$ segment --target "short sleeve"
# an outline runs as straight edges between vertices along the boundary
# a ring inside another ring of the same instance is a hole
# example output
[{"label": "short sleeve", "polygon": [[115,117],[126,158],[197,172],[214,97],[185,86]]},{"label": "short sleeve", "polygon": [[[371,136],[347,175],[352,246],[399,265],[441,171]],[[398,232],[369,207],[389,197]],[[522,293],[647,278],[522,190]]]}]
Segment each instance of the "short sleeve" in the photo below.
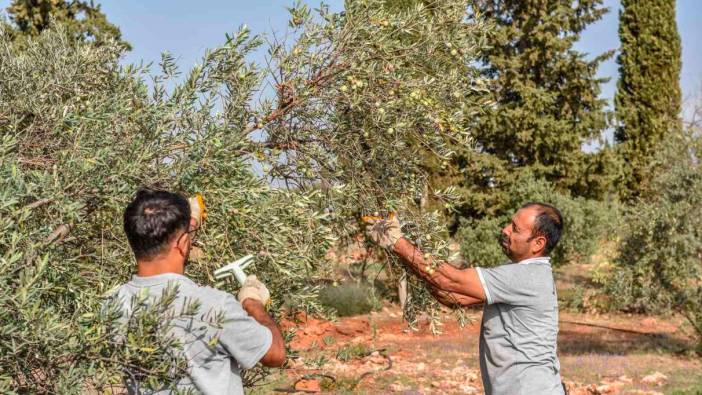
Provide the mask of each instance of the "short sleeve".
[{"label": "short sleeve", "polygon": [[227,320],[219,334],[218,344],[223,347],[225,352],[235,359],[242,368],[249,369],[256,365],[269,349],[272,343],[272,334],[270,330],[248,315],[237,300],[232,295],[226,295],[223,307]]},{"label": "short sleeve", "polygon": [[518,264],[507,264],[492,268],[475,268],[486,296],[486,301],[487,305],[499,303],[514,305],[522,305],[529,304],[538,294],[533,276],[533,270],[530,271],[528,265]]}]

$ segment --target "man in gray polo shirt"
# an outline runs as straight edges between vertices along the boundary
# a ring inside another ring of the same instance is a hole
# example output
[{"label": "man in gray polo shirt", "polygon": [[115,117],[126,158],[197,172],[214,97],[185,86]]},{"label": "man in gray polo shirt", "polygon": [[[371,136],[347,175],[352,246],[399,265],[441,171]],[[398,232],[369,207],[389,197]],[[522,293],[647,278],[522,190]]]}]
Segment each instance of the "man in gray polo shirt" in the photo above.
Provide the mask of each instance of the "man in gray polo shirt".
[{"label": "man in gray polo shirt", "polygon": [[[111,299],[118,303],[122,312],[122,322],[127,323],[135,308],[142,303],[148,304],[158,300],[167,288],[177,286],[178,293],[171,310],[178,313],[189,302],[197,301],[201,304],[196,315],[185,317],[175,315],[169,333],[181,342],[183,355],[187,362],[187,376],[177,383],[177,389],[184,391],[193,390],[206,394],[244,394],[240,375],[241,369],[251,368],[259,362],[266,366],[281,366],[285,360],[285,344],[279,328],[263,307],[270,298],[269,290],[254,276],[249,276],[239,292],[238,300],[231,294],[197,284],[183,275],[192,244],[192,238],[200,222],[191,216],[191,209],[187,199],[175,193],[142,189],[126,209],[124,215],[124,229],[137,261],[137,274],[128,282],[117,289]],[[134,380],[126,379],[129,393],[148,393]],[[163,387],[149,393],[170,393],[174,389]],[[225,320],[214,326],[218,315]]]},{"label": "man in gray polo shirt", "polygon": [[395,253],[415,272],[430,284],[434,296],[443,304],[457,306],[485,303],[481,328],[479,353],[481,372],[485,394],[525,395],[540,394],[564,394],[560,376],[560,367],[556,351],[558,327],[558,308],[549,255],[558,242],[562,231],[563,217],[555,207],[542,203],[527,203],[514,214],[510,223],[503,228],[499,242],[503,250],[512,262],[493,268],[470,268],[461,270],[445,263],[435,265],[423,256],[422,252],[402,236],[398,218],[371,222],[368,232],[372,240]]}]

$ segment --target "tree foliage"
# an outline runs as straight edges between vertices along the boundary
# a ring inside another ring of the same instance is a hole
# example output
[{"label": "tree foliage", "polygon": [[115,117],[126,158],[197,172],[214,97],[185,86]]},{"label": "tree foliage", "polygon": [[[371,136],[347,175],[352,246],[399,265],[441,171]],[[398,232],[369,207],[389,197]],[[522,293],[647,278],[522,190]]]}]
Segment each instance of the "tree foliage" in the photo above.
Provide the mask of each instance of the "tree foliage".
[{"label": "tree foliage", "polygon": [[[271,57],[274,71],[270,78],[276,94],[275,100],[264,102],[259,122],[264,131],[261,159],[267,166],[269,176],[275,182],[304,191],[319,190],[326,196],[327,207],[342,218],[335,229],[340,236],[351,236],[359,231],[359,224],[347,219],[375,212],[399,211],[406,224],[405,230],[426,250],[444,258],[448,255],[447,243],[439,236],[443,230],[436,212],[421,212],[418,203],[427,193],[450,207],[454,194],[451,188],[431,188],[425,163],[427,157],[440,162],[450,160],[456,153],[454,147],[472,147],[471,137],[476,118],[484,109],[483,84],[474,63],[484,43],[486,24],[468,14],[468,2],[456,0],[418,4],[398,10],[385,8],[383,0],[348,2],[344,14],[336,15],[322,9],[317,19],[304,5],[294,9],[289,42],[273,42]],[[411,276],[413,294],[405,312],[412,323],[419,311],[438,307],[419,281]],[[392,264],[391,277],[398,278],[405,270]]]},{"label": "tree foliage", "polygon": [[619,66],[619,78],[615,98],[616,116],[618,124],[615,133],[621,155],[626,164],[622,182],[621,195],[625,198],[634,198],[649,187],[647,163],[652,159],[658,145],[671,133],[679,132],[680,126],[678,119],[681,109],[681,92],[679,84],[681,65],[681,43],[677,28],[675,13],[675,0],[659,0],[649,1],[623,0],[620,15],[619,35],[621,44],[620,54],[617,59]]},{"label": "tree foliage", "polygon": [[15,36],[24,38],[37,36],[54,22],[62,23],[66,28],[76,39],[93,42],[99,45],[103,44],[108,40],[116,40],[127,49],[132,49],[126,41],[122,41],[120,29],[108,21],[105,14],[100,10],[100,5],[96,5],[93,1],[75,0],[13,0],[7,10],[10,19],[14,24],[13,32]]}]

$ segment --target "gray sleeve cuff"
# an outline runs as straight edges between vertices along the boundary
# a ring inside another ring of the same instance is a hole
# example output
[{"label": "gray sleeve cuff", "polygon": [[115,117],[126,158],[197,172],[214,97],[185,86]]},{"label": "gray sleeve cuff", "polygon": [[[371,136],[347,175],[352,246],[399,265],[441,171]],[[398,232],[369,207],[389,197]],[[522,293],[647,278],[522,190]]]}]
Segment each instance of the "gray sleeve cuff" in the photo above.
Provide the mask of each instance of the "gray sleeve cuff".
[{"label": "gray sleeve cuff", "polygon": [[491,296],[488,288],[485,281],[481,268],[477,267],[475,269],[477,273],[479,279],[485,293],[486,299],[488,305],[493,304],[493,300]]}]

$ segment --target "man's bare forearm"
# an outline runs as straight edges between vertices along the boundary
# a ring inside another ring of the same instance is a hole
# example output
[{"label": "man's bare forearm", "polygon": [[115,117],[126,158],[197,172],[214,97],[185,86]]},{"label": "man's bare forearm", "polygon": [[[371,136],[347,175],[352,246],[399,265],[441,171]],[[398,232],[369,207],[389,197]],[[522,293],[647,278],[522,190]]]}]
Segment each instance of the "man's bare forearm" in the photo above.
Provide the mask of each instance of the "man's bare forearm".
[{"label": "man's bare forearm", "polygon": [[259,301],[254,299],[245,299],[242,303],[242,307],[250,316],[260,324],[268,328],[272,334],[272,341],[271,350],[274,352],[270,352],[260,361],[267,366],[279,366],[283,364],[285,360],[285,343],[281,332],[277,324],[268,313],[265,309],[264,305]]},{"label": "man's bare forearm", "polygon": [[260,301],[253,299],[248,299],[243,301],[242,306],[247,313],[259,323],[265,326],[270,329],[275,334],[281,334],[276,323],[268,313],[263,305]]},{"label": "man's bare forearm", "polygon": [[422,252],[408,240],[404,238],[400,238],[393,246],[393,252],[399,257],[419,276],[425,280],[436,289],[447,292],[465,296],[482,302],[486,298],[474,268],[462,270],[458,269],[446,263],[437,264],[434,270],[430,269],[432,265],[431,259],[425,259]]},{"label": "man's bare forearm", "polygon": [[430,288],[431,294],[442,304],[451,308],[462,307],[483,303],[482,300],[458,293],[454,292],[450,292],[444,291],[434,288]]},{"label": "man's bare forearm", "polygon": [[438,280],[427,271],[430,266],[431,261],[425,260],[421,251],[408,240],[403,237],[398,240],[393,247],[393,252],[401,259],[412,269],[414,273],[428,282],[436,288],[441,289],[442,288]]},{"label": "man's bare forearm", "polygon": [[431,258],[425,259],[421,250],[415,246],[407,239],[401,238],[394,245],[393,250],[415,273],[428,282],[434,287],[443,291],[463,293],[457,283],[455,277],[459,274],[459,270],[445,263],[436,264],[436,270],[432,269],[432,262]]}]

